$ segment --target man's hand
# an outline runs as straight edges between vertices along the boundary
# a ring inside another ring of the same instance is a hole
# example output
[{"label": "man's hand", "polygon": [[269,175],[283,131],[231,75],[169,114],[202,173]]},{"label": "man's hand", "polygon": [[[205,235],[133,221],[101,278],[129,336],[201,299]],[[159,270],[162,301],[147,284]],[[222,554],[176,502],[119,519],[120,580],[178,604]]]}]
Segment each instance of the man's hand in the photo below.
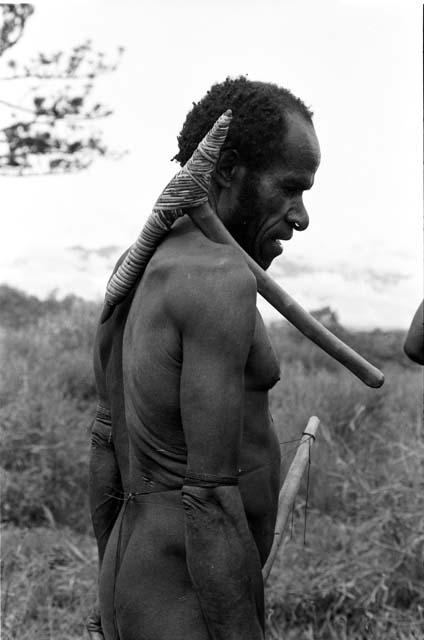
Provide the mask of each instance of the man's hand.
[{"label": "man's hand", "polygon": [[88,617],[86,622],[86,626],[90,640],[104,640],[104,636],[102,630],[100,614],[99,608],[97,602]]}]

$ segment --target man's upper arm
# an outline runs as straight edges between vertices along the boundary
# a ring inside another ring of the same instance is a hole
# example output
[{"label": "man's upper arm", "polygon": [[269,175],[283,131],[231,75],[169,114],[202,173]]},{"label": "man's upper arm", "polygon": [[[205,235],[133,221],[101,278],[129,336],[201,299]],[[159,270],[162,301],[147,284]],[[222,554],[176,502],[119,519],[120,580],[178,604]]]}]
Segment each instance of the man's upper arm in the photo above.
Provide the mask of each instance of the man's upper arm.
[{"label": "man's upper arm", "polygon": [[256,301],[256,281],[244,263],[232,256],[223,259],[198,275],[186,278],[182,286],[177,307],[176,320],[182,337],[183,360],[180,393],[181,416],[188,450],[188,471],[196,473],[230,476],[236,474],[242,432],[244,395],[244,371],[254,332]]}]

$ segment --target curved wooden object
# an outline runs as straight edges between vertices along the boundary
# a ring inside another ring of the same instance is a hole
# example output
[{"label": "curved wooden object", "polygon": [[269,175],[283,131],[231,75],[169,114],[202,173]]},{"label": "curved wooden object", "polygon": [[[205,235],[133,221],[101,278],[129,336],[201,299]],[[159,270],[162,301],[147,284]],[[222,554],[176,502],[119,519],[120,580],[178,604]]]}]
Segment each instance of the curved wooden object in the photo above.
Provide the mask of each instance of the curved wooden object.
[{"label": "curved wooden object", "polygon": [[177,218],[187,213],[211,241],[231,244],[243,253],[245,259],[256,278],[259,293],[277,310],[305,335],[371,387],[380,387],[384,381],[383,374],[335,336],[308,313],[266,274],[248,254],[244,252],[221,222],[208,203],[208,193],[211,178],[230,125],[232,116],[231,110],[227,110],[220,117],[199,145],[190,159],[165,188],[154,206],[153,210],[139,236],[120,266],[108,282],[101,322],[105,322],[112,313],[114,306],[123,300],[141,276],[158,245],[164,238]]},{"label": "curved wooden object", "polygon": [[267,560],[262,570],[264,584],[268,578],[272,568],[274,561],[283,538],[283,534],[291,511],[300,486],[301,480],[309,460],[309,448],[312,444],[319,424],[319,420],[316,416],[312,416],[309,420],[303,436],[301,440],[296,454],[291,464],[279,495],[278,511],[273,544]]},{"label": "curved wooden object", "polygon": [[368,386],[376,388],[381,387],[384,382],[384,374],[355,351],[334,335],[304,309],[285,291],[241,248],[212,209],[208,202],[201,206],[185,211],[208,238],[216,242],[230,244],[242,253],[249,267],[256,278],[259,293],[278,311],[301,332],[348,369]]},{"label": "curved wooden object", "polygon": [[211,178],[222,147],[225,141],[232,118],[232,110],[228,110],[220,116],[211,129],[201,141],[191,157],[181,170],[175,175],[162,192],[155,204],[152,211],[138,237],[122,262],[107,284],[104,307],[102,313],[101,322],[105,322],[112,313],[115,305],[120,303],[128,294],[137,281],[142,275],[151,257],[160,243],[166,236],[176,219],[184,215],[186,208],[195,207],[207,201]]}]

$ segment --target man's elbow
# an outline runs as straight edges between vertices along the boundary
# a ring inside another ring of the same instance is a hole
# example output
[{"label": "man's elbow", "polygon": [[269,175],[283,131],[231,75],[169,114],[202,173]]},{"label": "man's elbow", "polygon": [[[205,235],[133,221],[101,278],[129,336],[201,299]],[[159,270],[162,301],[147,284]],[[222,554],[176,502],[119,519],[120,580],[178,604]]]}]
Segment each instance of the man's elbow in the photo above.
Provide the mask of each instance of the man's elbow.
[{"label": "man's elbow", "polygon": [[424,365],[424,352],[423,345],[409,340],[407,338],[404,344],[403,348],[404,352],[409,359],[418,364]]}]

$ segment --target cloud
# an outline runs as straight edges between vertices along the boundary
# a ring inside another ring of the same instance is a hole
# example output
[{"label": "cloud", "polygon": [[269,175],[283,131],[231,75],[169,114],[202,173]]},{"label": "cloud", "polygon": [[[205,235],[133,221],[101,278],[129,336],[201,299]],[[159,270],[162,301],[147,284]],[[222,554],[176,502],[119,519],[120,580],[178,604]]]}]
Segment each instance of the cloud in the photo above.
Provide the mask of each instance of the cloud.
[{"label": "cloud", "polygon": [[312,265],[302,260],[283,257],[272,269],[272,274],[278,278],[302,278],[309,274],[320,275],[337,275],[347,282],[358,283],[365,283],[377,291],[381,291],[389,287],[395,286],[405,280],[409,279],[410,275],[398,271],[390,270],[385,271],[367,267],[365,268],[352,265],[341,261],[326,265],[322,264],[318,266]]},{"label": "cloud", "polygon": [[[342,324],[351,327],[374,328],[391,328],[407,327],[419,300],[419,290],[418,275],[409,277],[399,269],[387,270],[353,265],[340,260],[329,265],[322,261],[329,258],[322,255],[307,262],[301,258],[284,257],[275,263],[270,270],[271,277],[275,280],[307,310],[329,306],[338,313]],[[43,298],[55,289],[60,297],[73,292],[83,298],[99,300],[103,298],[107,281],[114,265],[125,247],[109,244],[89,248],[81,244],[75,244],[62,249],[35,248],[13,261],[2,260],[2,281]],[[279,319],[279,314],[258,295],[258,306],[266,321]]]},{"label": "cloud", "polygon": [[123,249],[115,245],[107,245],[94,248],[88,248],[81,245],[73,245],[65,249],[55,248],[48,249],[42,248],[35,248],[20,257],[10,261],[3,260],[1,266],[2,281],[10,285],[27,291],[40,297],[44,297],[54,290],[61,296],[72,293],[87,299],[99,299],[103,297],[107,281],[115,264]]},{"label": "cloud", "polygon": [[117,258],[123,249],[115,245],[111,245],[100,247],[96,249],[92,248],[91,249],[80,245],[75,245],[66,248],[66,250],[70,252],[75,254],[79,259],[86,261],[90,259],[90,257],[98,257],[106,259],[109,261],[113,259],[115,262]]}]

